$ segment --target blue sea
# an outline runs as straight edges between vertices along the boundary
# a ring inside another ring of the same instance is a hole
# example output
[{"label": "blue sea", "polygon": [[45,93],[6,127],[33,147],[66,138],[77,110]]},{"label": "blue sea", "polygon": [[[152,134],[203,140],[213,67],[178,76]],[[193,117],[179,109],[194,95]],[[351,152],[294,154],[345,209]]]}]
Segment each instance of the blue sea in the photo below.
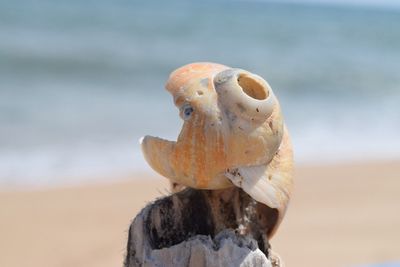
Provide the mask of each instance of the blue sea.
[{"label": "blue sea", "polygon": [[280,101],[294,144],[296,161],[300,164],[395,159],[400,159],[400,8],[391,6],[345,5],[304,3],[277,3],[265,1],[71,1],[0,1],[0,186],[41,186],[88,182],[99,177],[110,180],[130,173],[151,171],[143,159],[138,142],[141,136],[148,134],[175,139],[182,124],[170,96],[163,88],[170,72],[181,65],[197,61],[211,61],[246,69],[260,75],[269,81]]}]

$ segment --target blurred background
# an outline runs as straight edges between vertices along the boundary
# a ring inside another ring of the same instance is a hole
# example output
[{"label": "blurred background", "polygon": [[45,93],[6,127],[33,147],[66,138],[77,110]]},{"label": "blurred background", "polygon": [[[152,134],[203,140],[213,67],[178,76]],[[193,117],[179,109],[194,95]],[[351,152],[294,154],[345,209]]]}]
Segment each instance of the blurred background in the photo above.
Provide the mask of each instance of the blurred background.
[{"label": "blurred background", "polygon": [[[182,65],[197,61],[209,61],[242,68],[261,75],[269,82],[280,101],[293,140],[298,171],[298,202],[294,201],[293,208],[301,204],[303,209],[289,213],[287,221],[295,225],[313,225],[324,233],[324,220],[302,220],[305,208],[310,216],[341,210],[336,200],[340,198],[345,208],[355,199],[365,208],[364,198],[372,198],[379,211],[382,203],[391,217],[377,217],[377,221],[390,223],[389,241],[383,237],[380,247],[349,247],[342,263],[323,266],[354,266],[374,261],[383,262],[400,259],[399,218],[393,201],[400,201],[399,177],[400,137],[400,2],[363,0],[297,1],[274,2],[266,1],[69,1],[0,1],[0,180],[3,228],[11,227],[19,217],[30,211],[35,218],[54,212],[53,202],[64,206],[70,213],[61,213],[60,223],[73,217],[71,209],[86,201],[90,203],[86,222],[88,228],[104,215],[92,215],[97,199],[102,199],[108,208],[104,216],[116,207],[135,205],[135,212],[165,188],[164,180],[154,174],[142,158],[138,140],[147,133],[175,140],[180,130],[181,122],[171,96],[163,89],[169,73]],[[109,232],[118,231],[122,241],[110,238],[109,247],[69,257],[60,250],[50,266],[91,266],[88,253],[97,259],[107,251],[114,251],[113,258],[100,260],[114,264],[122,261],[124,232],[134,214],[121,212],[125,216],[117,228],[107,228]],[[309,228],[292,228],[285,224],[281,227],[286,239],[277,240],[278,247],[291,266],[303,266],[284,249],[296,237],[288,233],[313,230]],[[332,206],[329,212],[322,206],[321,213],[313,212],[306,200],[328,195],[322,189],[331,181],[336,181],[330,188]],[[320,235],[321,241],[314,247],[325,249],[317,255],[340,257],[332,252],[332,243]],[[383,227],[373,224],[359,233],[365,238],[373,231],[379,238]],[[135,184],[124,184],[94,189],[87,187],[101,181],[109,184],[127,180]],[[372,217],[372,210],[365,210],[365,214],[355,218],[354,226],[362,225]],[[39,248],[31,256],[39,262],[48,250]],[[148,184],[149,195],[137,193],[151,179],[153,184]],[[66,237],[52,241],[65,245],[71,236],[65,232]],[[43,222],[55,226],[55,218],[50,216]],[[11,231],[8,240],[14,240],[16,252],[19,245]],[[334,217],[344,225],[350,225],[344,217]],[[373,199],[382,184],[388,186],[379,191],[383,195]],[[353,173],[353,180],[337,178]],[[3,238],[3,247],[14,248]],[[127,196],[113,203],[114,196]],[[12,258],[1,266],[12,266]],[[329,229],[340,231],[336,224]],[[49,205],[46,211],[39,209],[44,205]],[[94,244],[88,241],[87,247],[92,248]],[[348,217],[355,212],[349,209]],[[99,261],[94,266],[102,266]]]}]

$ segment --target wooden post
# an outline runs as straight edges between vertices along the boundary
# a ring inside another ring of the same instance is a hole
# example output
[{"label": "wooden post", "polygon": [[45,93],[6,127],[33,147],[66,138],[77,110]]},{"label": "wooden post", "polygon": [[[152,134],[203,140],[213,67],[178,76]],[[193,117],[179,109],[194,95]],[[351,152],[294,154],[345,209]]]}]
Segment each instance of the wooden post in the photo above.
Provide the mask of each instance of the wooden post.
[{"label": "wooden post", "polygon": [[144,266],[189,266],[193,267],[202,266],[261,266],[270,267],[283,266],[278,257],[272,255],[267,234],[277,218],[277,211],[255,201],[239,188],[234,187],[223,190],[198,190],[189,188],[169,196],[159,199],[145,207],[136,217],[130,226],[125,263],[125,267]]}]

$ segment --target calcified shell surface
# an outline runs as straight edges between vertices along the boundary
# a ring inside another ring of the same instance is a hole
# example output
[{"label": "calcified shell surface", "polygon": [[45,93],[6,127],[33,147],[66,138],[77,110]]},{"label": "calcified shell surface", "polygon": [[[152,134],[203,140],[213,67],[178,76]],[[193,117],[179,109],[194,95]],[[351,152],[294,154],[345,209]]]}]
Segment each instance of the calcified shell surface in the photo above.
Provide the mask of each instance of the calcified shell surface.
[{"label": "calcified shell surface", "polygon": [[142,150],[147,161],[154,170],[174,182],[194,188],[203,189],[220,189],[232,186],[242,187],[255,200],[279,211],[279,216],[275,229],[283,217],[289,200],[292,183],[292,149],[288,133],[284,124],[279,104],[269,84],[259,76],[244,70],[213,63],[194,63],[179,68],[172,73],[166,85],[166,89],[170,92],[184,122],[181,132],[176,141],[169,141],[157,137],[147,136],[142,139]]}]

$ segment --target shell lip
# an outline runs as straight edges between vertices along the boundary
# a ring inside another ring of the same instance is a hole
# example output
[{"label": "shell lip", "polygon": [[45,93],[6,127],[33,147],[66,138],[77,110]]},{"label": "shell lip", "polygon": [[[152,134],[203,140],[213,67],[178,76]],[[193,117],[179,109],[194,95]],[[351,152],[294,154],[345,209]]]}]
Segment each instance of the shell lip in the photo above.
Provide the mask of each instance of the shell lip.
[{"label": "shell lip", "polygon": [[[235,84],[241,88],[244,95],[253,101],[264,102],[268,101],[273,98],[275,98],[275,96],[271,87],[266,80],[264,80],[261,76],[257,75],[245,70],[237,68],[233,69],[230,70],[234,71],[230,77],[234,76]],[[247,87],[246,89],[242,84],[241,86],[240,79],[242,78],[246,78],[251,76],[253,81],[254,79],[254,85],[255,83],[257,87],[262,87],[263,92],[263,96],[253,95],[247,91]]]},{"label": "shell lip", "polygon": [[147,135],[140,137],[139,140],[138,139],[140,145],[143,146],[145,144],[147,140],[152,139],[157,139],[162,141],[173,142],[177,142],[173,140],[171,140],[157,136]]},{"label": "shell lip", "polygon": [[145,139],[147,135],[145,136],[140,137],[138,141],[140,146],[141,144],[142,146],[144,139]]},{"label": "shell lip", "polygon": [[150,155],[148,149],[148,144],[153,141],[163,142],[168,143],[172,143],[176,144],[176,141],[174,141],[163,138],[156,136],[148,135],[142,136],[144,137],[139,138],[139,143],[141,147],[142,153],[144,156],[146,160],[150,165],[151,167],[151,162]]}]

